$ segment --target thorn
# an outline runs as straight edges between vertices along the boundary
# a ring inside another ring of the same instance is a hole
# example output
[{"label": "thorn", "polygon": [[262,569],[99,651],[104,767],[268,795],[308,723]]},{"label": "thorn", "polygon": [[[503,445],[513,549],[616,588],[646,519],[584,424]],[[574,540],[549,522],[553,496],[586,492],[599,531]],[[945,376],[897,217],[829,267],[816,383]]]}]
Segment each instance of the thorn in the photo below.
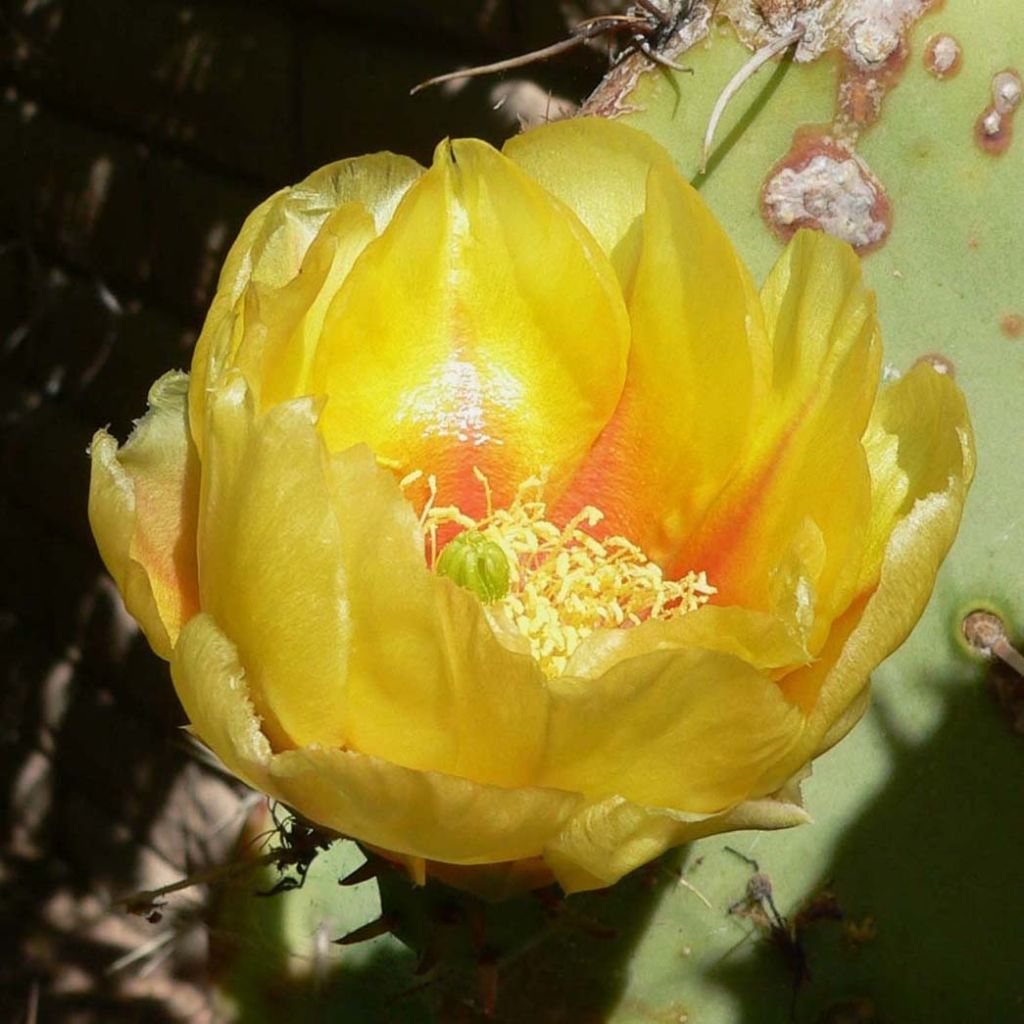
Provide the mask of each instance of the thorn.
[{"label": "thorn", "polygon": [[685,67],[675,62],[664,56],[652,47],[648,41],[643,36],[638,34],[634,38],[634,42],[637,47],[649,60],[658,65],[679,72],[694,73],[693,69]]},{"label": "thorn", "polygon": [[760,868],[758,862],[754,859],[742,853],[736,849],[730,846],[725,846],[724,850],[743,860],[746,863],[756,872],[760,872]]},{"label": "thorn", "polygon": [[636,4],[645,11],[662,27],[666,26],[670,23],[671,17],[669,10],[662,7],[653,0],[635,0]]},{"label": "thorn", "polygon": [[756,52],[733,76],[720,94],[711,114],[704,138],[700,174],[705,174],[714,137],[719,122],[727,105],[742,87],[768,60],[787,49],[802,38],[806,27],[802,26],[792,32],[775,40]]},{"label": "thorn", "polygon": [[[278,849],[249,860],[211,866],[177,881],[153,890],[143,890],[113,901],[112,906],[121,908],[130,913],[147,917],[160,909],[166,902],[162,897],[196,886],[226,881],[256,870],[265,865],[292,863],[295,858],[290,851]],[[156,923],[161,918],[157,916],[151,923]]]},{"label": "thorn", "polygon": [[432,947],[428,947],[423,950],[418,959],[414,968],[413,973],[414,977],[421,977],[433,971],[436,966],[440,963],[440,956],[436,949]]},{"label": "thorn", "polygon": [[569,37],[547,46],[515,57],[483,65],[461,69],[430,78],[410,89],[410,96],[432,86],[471,77],[476,77],[515,69],[554,57],[573,49],[602,34],[635,30],[644,26],[643,20],[629,15],[605,15],[584,20],[573,27]]},{"label": "thorn", "polygon": [[680,876],[678,880],[678,884],[689,891],[703,902],[708,909],[713,909],[711,902],[708,899],[700,890],[684,877]]},{"label": "thorn", "polygon": [[397,922],[394,915],[384,914],[379,917],[337,939],[333,940],[333,944],[344,946],[353,945],[379,937],[392,931]]},{"label": "thorn", "polygon": [[375,878],[380,874],[379,865],[372,860],[368,860],[344,877],[338,880],[338,884],[342,886],[354,886]]}]

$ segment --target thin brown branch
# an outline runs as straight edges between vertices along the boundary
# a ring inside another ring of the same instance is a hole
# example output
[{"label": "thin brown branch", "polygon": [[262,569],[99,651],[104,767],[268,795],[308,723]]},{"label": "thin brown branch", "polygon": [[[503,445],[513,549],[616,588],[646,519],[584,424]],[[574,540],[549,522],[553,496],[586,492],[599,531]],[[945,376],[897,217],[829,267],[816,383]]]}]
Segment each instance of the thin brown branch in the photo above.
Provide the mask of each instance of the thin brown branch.
[{"label": "thin brown branch", "polygon": [[114,906],[121,907],[131,913],[145,915],[162,904],[164,897],[196,886],[224,882],[239,877],[268,865],[281,867],[300,862],[309,856],[308,850],[298,849],[277,849],[245,861],[237,861],[222,865],[215,865],[196,872],[177,881],[152,890],[143,890],[114,901]]},{"label": "thin brown branch", "polygon": [[482,76],[523,67],[535,62],[544,60],[569,51],[583,44],[585,40],[583,36],[569,38],[523,55],[483,65],[457,70],[433,77],[418,84],[409,91],[411,96],[427,88],[462,79]]},{"label": "thin brown branch", "polygon": [[572,28],[569,37],[547,46],[518,56],[487,64],[457,70],[433,77],[413,87],[409,92],[413,95],[429,87],[465,78],[482,76],[516,69],[560,55],[602,35],[622,31],[641,33],[651,27],[648,19],[628,15],[603,15],[581,21]]}]

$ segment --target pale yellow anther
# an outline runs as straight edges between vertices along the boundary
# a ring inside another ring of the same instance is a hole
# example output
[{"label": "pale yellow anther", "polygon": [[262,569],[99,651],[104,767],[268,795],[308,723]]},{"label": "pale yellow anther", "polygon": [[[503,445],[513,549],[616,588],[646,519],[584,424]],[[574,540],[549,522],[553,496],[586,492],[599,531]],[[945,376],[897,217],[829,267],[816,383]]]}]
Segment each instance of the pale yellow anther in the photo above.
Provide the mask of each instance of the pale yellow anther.
[{"label": "pale yellow anther", "polygon": [[586,505],[561,529],[547,518],[547,506],[542,496],[545,480],[534,477],[523,483],[509,508],[493,509],[490,487],[483,473],[474,471],[486,494],[487,515],[476,522],[455,506],[436,507],[436,482],[428,476],[429,498],[420,518],[428,556],[434,565],[438,556],[438,535],[442,527],[455,525],[499,547],[509,561],[509,593],[491,606],[499,615],[502,611],[528,642],[543,671],[550,676],[562,674],[578,645],[596,629],[639,625],[650,618],[666,620],[697,609],[716,593],[703,572],[691,572],[679,580],[665,580],[659,567],[650,561],[641,549],[622,536],[612,536],[600,541],[589,532],[605,518],[601,510]]}]

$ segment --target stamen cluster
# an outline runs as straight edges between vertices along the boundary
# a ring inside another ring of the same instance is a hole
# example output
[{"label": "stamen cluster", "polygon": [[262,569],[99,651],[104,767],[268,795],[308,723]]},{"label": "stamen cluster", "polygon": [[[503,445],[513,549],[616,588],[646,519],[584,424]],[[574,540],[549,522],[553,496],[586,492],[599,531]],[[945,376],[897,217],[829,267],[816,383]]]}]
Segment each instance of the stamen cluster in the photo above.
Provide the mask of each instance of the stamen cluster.
[{"label": "stamen cluster", "polygon": [[[594,532],[605,516],[597,507],[585,506],[562,527],[551,521],[543,494],[545,480],[537,476],[524,481],[508,508],[493,509],[489,484],[482,473],[475,471],[487,497],[487,515],[477,521],[454,506],[436,506],[436,482],[429,477],[430,496],[421,517],[427,555],[431,565],[437,565],[439,532],[447,525],[474,532],[500,547],[509,561],[509,592],[492,606],[492,611],[505,614],[529,645],[542,670],[549,676],[562,675],[579,644],[597,629],[636,626],[649,619],[667,620],[697,609],[716,593],[703,572],[690,572],[679,580],[666,580],[661,570],[635,543],[617,534],[599,539]],[[414,474],[404,484],[420,476]]]}]

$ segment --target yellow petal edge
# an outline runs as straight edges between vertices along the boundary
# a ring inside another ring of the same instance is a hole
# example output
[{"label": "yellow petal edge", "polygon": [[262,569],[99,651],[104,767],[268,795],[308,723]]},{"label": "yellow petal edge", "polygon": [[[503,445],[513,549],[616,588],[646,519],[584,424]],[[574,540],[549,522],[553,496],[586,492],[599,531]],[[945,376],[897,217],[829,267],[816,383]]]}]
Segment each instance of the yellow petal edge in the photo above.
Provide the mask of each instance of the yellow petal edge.
[{"label": "yellow petal edge", "polygon": [[195,537],[199,492],[199,465],[189,433],[186,401],[189,376],[170,371],[153,384],[149,394],[149,409],[122,448],[106,430],[97,431],[90,446],[92,465],[89,498],[89,519],[102,559],[118,587],[129,612],[136,618],[155,652],[168,661],[180,629],[198,608]]}]

